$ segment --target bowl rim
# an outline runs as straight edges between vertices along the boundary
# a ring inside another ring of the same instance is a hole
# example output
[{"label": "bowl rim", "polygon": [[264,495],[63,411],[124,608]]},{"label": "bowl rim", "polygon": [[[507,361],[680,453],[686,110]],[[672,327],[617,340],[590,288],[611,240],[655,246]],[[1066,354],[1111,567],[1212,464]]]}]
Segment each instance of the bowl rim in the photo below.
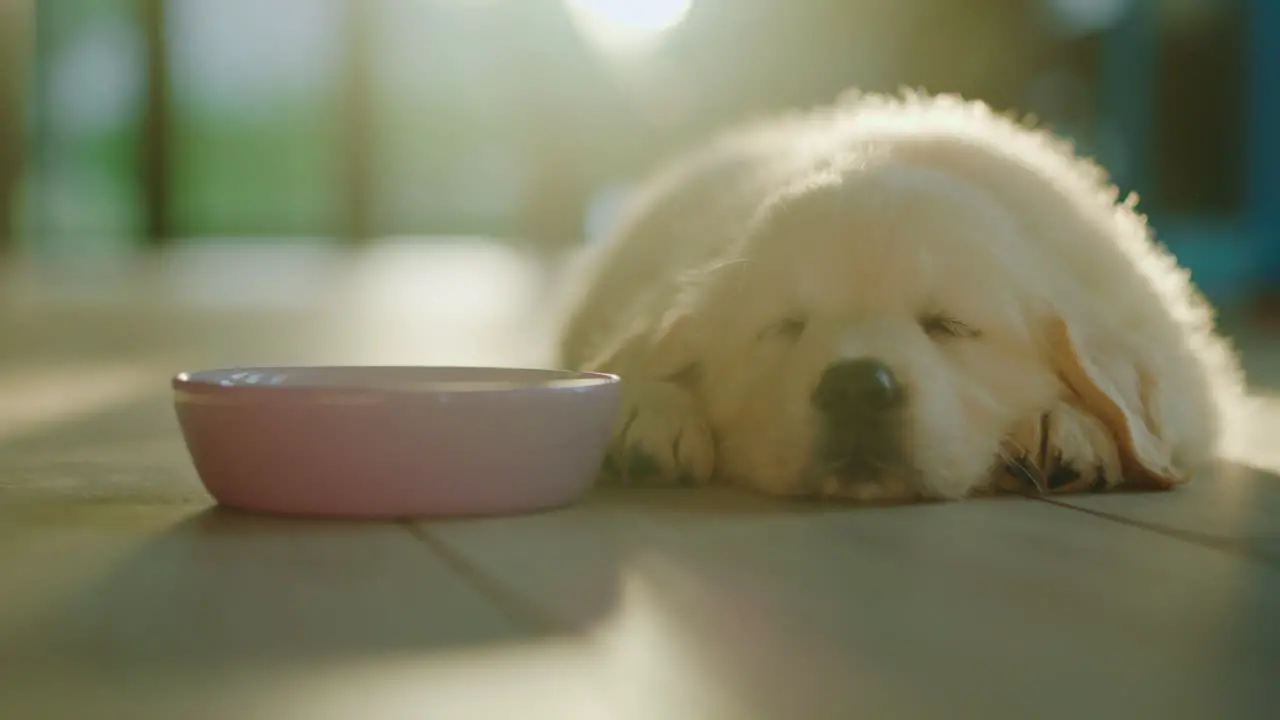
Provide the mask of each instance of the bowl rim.
[{"label": "bowl rim", "polygon": [[[620,376],[608,373],[548,368],[492,366],[441,365],[265,365],[216,368],[179,372],[172,377],[171,384],[177,403],[223,398],[227,400],[270,399],[277,400],[292,399],[310,401],[375,401],[398,397],[432,397],[468,395],[503,395],[552,392],[583,392],[614,386],[621,382]],[[297,371],[379,371],[394,372],[417,371],[484,371],[507,372],[527,376],[522,381],[478,380],[431,381],[398,386],[359,382],[344,384],[325,383],[283,384],[221,384],[209,376],[259,375]]]}]

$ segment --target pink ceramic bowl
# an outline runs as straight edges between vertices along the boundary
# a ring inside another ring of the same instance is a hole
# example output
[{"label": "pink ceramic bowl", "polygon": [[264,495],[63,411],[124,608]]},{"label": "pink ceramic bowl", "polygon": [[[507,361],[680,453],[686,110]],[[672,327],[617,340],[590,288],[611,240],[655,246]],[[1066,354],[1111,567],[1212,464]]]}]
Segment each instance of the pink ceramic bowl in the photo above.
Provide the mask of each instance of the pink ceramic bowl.
[{"label": "pink ceramic bowl", "polygon": [[283,514],[375,518],[509,514],[562,505],[573,501],[591,485],[600,467],[620,400],[619,378],[609,375],[521,369],[425,367],[301,367],[218,370],[180,374],[173,379],[177,417],[197,472],[208,491],[220,504],[252,511]]}]

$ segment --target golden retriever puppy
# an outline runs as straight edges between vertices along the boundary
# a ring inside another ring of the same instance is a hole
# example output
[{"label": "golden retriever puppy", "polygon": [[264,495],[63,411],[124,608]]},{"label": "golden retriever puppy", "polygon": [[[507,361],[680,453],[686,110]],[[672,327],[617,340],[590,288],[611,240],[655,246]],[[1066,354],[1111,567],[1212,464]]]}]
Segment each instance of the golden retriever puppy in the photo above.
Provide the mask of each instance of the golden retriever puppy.
[{"label": "golden retriever puppy", "polygon": [[641,189],[618,229],[574,274],[581,285],[558,344],[564,366],[619,374],[627,397],[603,479],[631,484],[699,485],[713,481],[745,485],[771,494],[890,500],[961,497],[999,490],[1066,492],[1122,485],[1173,486],[1210,468],[1243,385],[1234,353],[1214,331],[1212,314],[1173,257],[1156,244],[1133,199],[1121,202],[1103,172],[1048,134],[956,97],[906,93],[896,96],[849,95],[829,107],[770,120],[733,132],[670,164]]}]

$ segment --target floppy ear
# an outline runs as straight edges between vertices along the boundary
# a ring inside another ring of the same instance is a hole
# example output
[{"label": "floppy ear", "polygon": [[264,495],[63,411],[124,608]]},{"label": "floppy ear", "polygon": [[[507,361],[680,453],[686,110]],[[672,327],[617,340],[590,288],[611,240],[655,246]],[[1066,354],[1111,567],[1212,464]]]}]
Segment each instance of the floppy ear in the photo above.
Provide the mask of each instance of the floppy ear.
[{"label": "floppy ear", "polygon": [[693,320],[687,308],[676,305],[655,322],[639,322],[606,348],[590,366],[601,371],[615,373],[623,376],[659,380],[686,380],[691,373],[696,373],[696,352],[691,343],[694,339]]},{"label": "floppy ear", "polygon": [[1157,423],[1152,420],[1149,403],[1153,378],[1132,350],[1116,347],[1095,333],[1091,333],[1060,318],[1050,321],[1049,343],[1056,369],[1082,408],[1100,420],[1114,436],[1121,460],[1127,484],[1151,488],[1167,488],[1188,480],[1172,467],[1172,449]]}]

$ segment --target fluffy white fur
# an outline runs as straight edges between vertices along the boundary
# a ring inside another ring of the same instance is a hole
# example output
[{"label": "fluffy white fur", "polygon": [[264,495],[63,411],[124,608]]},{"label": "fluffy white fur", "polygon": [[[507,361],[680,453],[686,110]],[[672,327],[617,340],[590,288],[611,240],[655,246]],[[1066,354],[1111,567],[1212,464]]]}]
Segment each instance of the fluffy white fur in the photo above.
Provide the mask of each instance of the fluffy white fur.
[{"label": "fluffy white fur", "polygon": [[[1213,465],[1230,411],[1243,396],[1240,372],[1230,348],[1214,332],[1212,314],[1173,257],[1156,244],[1132,197],[1122,202],[1102,171],[1049,134],[956,97],[907,93],[897,96],[849,95],[828,108],[773,119],[730,133],[665,167],[642,190],[614,235],[575,272],[581,286],[560,340],[561,362],[568,367],[618,373],[628,395],[605,474],[614,481],[663,484],[736,483],[774,494],[836,496],[860,499],[957,498],[1010,486],[1010,477],[1052,490],[1102,489],[1128,481],[1165,487],[1188,480]],[[814,458],[818,421],[810,399],[824,369],[836,359],[879,357],[902,379],[909,400],[902,416],[905,463],[855,483],[829,476]],[[976,337],[936,337],[922,330],[921,319],[937,312],[976,330]]]}]

